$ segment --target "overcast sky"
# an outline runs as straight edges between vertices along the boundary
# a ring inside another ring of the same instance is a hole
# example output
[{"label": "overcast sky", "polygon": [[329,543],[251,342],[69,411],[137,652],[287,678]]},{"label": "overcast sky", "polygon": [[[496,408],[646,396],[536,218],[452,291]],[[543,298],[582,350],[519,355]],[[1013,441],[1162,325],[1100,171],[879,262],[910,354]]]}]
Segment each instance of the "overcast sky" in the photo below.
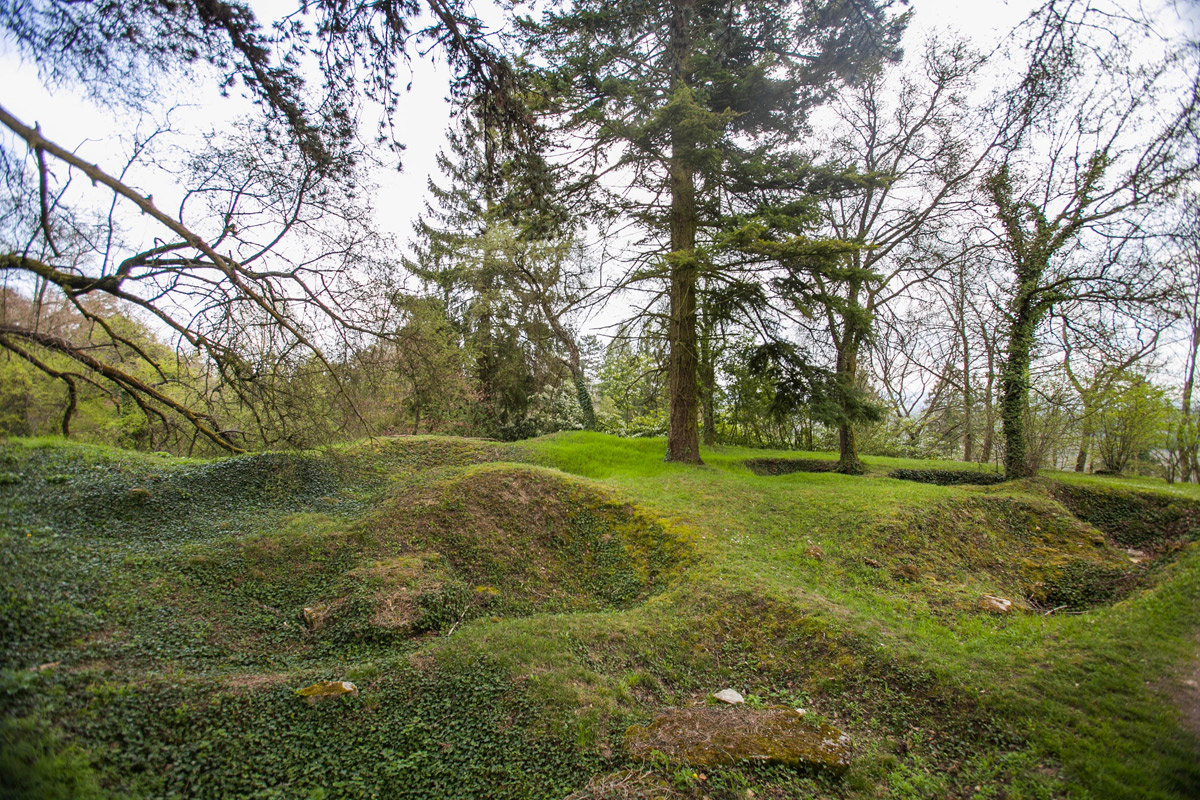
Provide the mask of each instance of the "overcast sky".
[{"label": "overcast sky", "polygon": [[[373,177],[380,187],[375,202],[379,225],[402,241],[407,240],[412,221],[421,210],[427,181],[437,152],[442,145],[449,118],[445,70],[427,61],[413,64],[412,91],[403,99],[397,122],[398,136],[406,146],[402,173],[382,168]],[[0,73],[5,77],[0,104],[27,123],[39,123],[47,137],[78,152],[110,171],[119,171],[123,160],[117,139],[130,123],[127,118],[114,116],[109,109],[96,106],[69,87],[45,88],[32,64],[22,62],[7,41],[0,41]],[[1032,0],[913,0],[915,15],[908,39],[914,42],[929,29],[955,29],[979,42],[981,47],[989,47],[1036,5]],[[183,105],[171,117],[180,128],[204,131],[221,127],[222,122],[248,110],[238,98],[222,98],[212,80],[201,80],[192,85],[164,87],[164,107]],[[137,186],[167,203],[172,187],[158,186]],[[280,3],[254,3],[264,20]],[[496,18],[494,9],[487,9],[487,18]],[[370,119],[365,133],[370,136]]]},{"label": "overcast sky", "polygon": [[[414,218],[422,211],[427,184],[436,153],[442,145],[450,114],[444,67],[426,60],[412,64],[412,91],[403,98],[396,121],[398,138],[406,145],[402,172],[383,168],[372,175],[379,188],[374,203],[378,225],[402,244],[409,239]],[[8,42],[0,40],[0,69],[5,78],[0,104],[27,123],[39,123],[47,137],[79,153],[112,173],[119,172],[124,161],[118,137],[131,124],[128,118],[115,116],[110,109],[98,107],[67,86],[51,90],[43,85],[33,64],[22,63]],[[906,39],[910,53],[920,53],[918,43],[931,31],[955,31],[975,41],[984,52],[996,47],[1006,33],[1041,2],[1033,0],[911,0],[915,14]],[[191,84],[163,87],[163,107],[183,106],[172,113],[172,121],[179,129],[201,132],[220,129],[224,123],[251,109],[241,97],[221,97],[212,77]],[[176,187],[161,185],[162,173],[133,173],[128,181],[141,191],[154,195],[160,207],[171,211]],[[1162,15],[1164,25],[1179,26],[1180,14],[1200,19],[1196,0],[1164,0],[1171,5]],[[125,219],[128,234],[139,240],[161,232],[146,219],[133,214]],[[253,4],[265,24],[277,13],[295,5],[288,0],[262,0]],[[595,331],[623,314],[611,308],[587,326]],[[486,19],[504,19],[495,5],[479,3],[476,8]],[[364,136],[372,136],[376,119],[364,118]]]}]

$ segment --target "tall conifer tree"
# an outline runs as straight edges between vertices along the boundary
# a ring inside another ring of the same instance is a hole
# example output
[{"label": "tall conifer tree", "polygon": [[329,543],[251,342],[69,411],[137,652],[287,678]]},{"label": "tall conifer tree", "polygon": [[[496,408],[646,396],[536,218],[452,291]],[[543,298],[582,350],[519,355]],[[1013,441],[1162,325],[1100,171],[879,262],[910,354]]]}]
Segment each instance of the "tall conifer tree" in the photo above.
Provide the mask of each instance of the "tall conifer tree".
[{"label": "tall conifer tree", "polygon": [[553,96],[559,132],[570,136],[575,149],[583,138],[594,158],[582,160],[580,189],[596,189],[608,179],[638,191],[592,194],[594,198],[641,221],[655,236],[670,304],[668,331],[670,414],[667,460],[699,464],[698,397],[697,284],[706,270],[712,269],[706,232],[718,226],[731,192],[753,192],[755,185],[777,183],[780,176],[772,171],[772,151],[794,147],[802,138],[806,113],[844,82],[855,82],[882,61],[899,57],[898,43],[907,17],[887,14],[890,3],[877,0],[830,0],[742,2],[735,0],[579,0],[524,24],[532,45],[552,67],[546,85]]}]

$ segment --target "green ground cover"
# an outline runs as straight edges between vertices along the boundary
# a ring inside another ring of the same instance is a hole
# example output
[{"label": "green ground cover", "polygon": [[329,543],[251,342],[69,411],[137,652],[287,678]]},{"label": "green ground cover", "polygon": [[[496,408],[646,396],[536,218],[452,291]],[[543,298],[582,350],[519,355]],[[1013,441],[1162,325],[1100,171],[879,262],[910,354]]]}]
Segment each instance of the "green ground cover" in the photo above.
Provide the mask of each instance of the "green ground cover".
[{"label": "green ground cover", "polygon": [[[1200,796],[1200,749],[1178,709],[1184,674],[1196,661],[1200,600],[1200,492],[1140,480],[1047,473],[1037,480],[991,486],[941,486],[886,477],[894,468],[978,470],[974,465],[871,458],[863,478],[815,472],[757,475],[747,459],[831,458],[826,454],[711,449],[700,469],[662,463],[663,441],[573,433],[509,445],[436,437],[375,440],[324,451],[192,461],[42,440],[14,441],[0,449],[0,795],[16,797],[622,797],[1179,798]],[[750,706],[796,706],[851,735],[854,759],[844,777],[764,765],[706,767],[627,756],[623,736],[665,707],[694,705],[727,686],[746,694]],[[357,695],[310,704],[294,691],[321,680],[355,682]],[[1018,610],[1000,616],[979,607],[984,594],[1012,599]]]}]

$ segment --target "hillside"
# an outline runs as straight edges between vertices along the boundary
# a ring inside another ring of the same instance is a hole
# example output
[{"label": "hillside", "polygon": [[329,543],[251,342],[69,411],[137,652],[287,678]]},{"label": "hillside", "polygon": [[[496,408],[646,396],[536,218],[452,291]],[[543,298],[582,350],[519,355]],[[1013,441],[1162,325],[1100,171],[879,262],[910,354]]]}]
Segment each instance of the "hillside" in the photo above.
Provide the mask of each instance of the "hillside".
[{"label": "hillside", "polygon": [[[466,798],[471,797],[1183,798],[1200,796],[1200,740],[1180,709],[1197,705],[1200,496],[1196,489],[1051,473],[1020,483],[942,486],[887,476],[975,466],[868,458],[863,478],[813,471],[830,456],[717,448],[700,468],[662,463],[663,441],[576,433],[513,444],[431,437],[380,439],[313,453],[273,453],[197,461],[41,440],[15,440],[0,448],[0,647],[3,713],[0,797]],[[707,766],[629,754],[634,730],[667,708],[697,708],[695,725],[722,723],[710,695],[730,687],[752,708],[804,708],[809,724],[847,734],[852,755],[846,772],[749,762]],[[320,681],[351,681],[358,692],[313,703],[295,693]],[[1013,600],[1015,610],[1001,615],[980,606],[984,594]]]}]

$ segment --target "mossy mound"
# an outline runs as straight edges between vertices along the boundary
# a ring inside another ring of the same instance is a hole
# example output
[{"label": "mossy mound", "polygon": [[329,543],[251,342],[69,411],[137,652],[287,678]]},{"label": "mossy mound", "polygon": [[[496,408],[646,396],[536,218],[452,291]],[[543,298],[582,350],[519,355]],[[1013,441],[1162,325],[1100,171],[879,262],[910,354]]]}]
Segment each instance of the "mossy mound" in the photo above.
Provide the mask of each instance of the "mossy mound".
[{"label": "mossy mound", "polygon": [[930,575],[943,582],[978,583],[982,590],[1012,598],[1024,598],[1034,605],[1078,609],[1113,601],[1134,587],[1142,571],[1129,561],[1128,556],[1110,544],[1102,532],[1068,513],[1054,501],[1026,495],[985,494],[953,497],[907,513],[883,540],[884,553],[892,564],[892,571],[911,581]]},{"label": "mossy mound", "polygon": [[1044,489],[1077,517],[1101,530],[1121,546],[1156,552],[1169,548],[1172,544],[1197,538],[1200,534],[1200,501],[1160,493],[1129,490],[1112,487],[1084,486],[1055,481],[1042,484]]},{"label": "mossy mound", "polygon": [[850,741],[844,733],[812,716],[790,708],[775,708],[759,710],[736,707],[694,707],[669,709],[657,715],[648,725],[631,727],[626,734],[626,746],[631,756],[645,760],[659,753],[671,760],[695,766],[714,766],[746,762],[782,765],[798,769],[827,772],[836,775],[844,773],[850,764]]},{"label": "mossy mound", "polygon": [[351,524],[323,514],[291,515],[277,532],[194,546],[181,552],[182,569],[204,608],[224,610],[216,632],[241,652],[263,648],[300,648],[315,642],[388,641],[431,632],[450,632],[473,618],[629,608],[664,588],[692,559],[692,548],[684,538],[634,508],[574,479],[542,469],[509,465],[487,465],[423,475],[420,480],[402,481],[374,512]]},{"label": "mossy mound", "polygon": [[760,459],[750,459],[743,462],[746,467],[756,475],[767,476],[775,476],[803,472],[823,473],[836,471],[839,462],[835,460],[811,459],[762,458]]},{"label": "mossy mound", "polygon": [[302,510],[344,515],[363,513],[368,500],[391,481],[434,468],[464,467],[498,459],[503,453],[497,444],[476,440],[429,437],[397,437],[360,442],[342,449],[258,453],[199,461],[178,460],[111,448],[81,446],[64,442],[17,443],[0,448],[0,467],[11,479],[0,483],[0,507],[9,523],[51,525],[55,530],[91,537],[136,538],[160,543],[193,541],[217,537],[235,520],[246,520],[249,528],[261,515]]},{"label": "mossy mound", "polygon": [[374,614],[387,616],[389,604],[401,611],[395,620],[410,619],[417,630],[438,630],[485,611],[497,615],[627,608],[659,590],[691,560],[691,548],[684,538],[625,503],[620,502],[579,481],[546,470],[510,465],[492,465],[470,469],[398,491],[364,525],[370,536],[398,554],[359,570],[363,580],[377,588]]}]

